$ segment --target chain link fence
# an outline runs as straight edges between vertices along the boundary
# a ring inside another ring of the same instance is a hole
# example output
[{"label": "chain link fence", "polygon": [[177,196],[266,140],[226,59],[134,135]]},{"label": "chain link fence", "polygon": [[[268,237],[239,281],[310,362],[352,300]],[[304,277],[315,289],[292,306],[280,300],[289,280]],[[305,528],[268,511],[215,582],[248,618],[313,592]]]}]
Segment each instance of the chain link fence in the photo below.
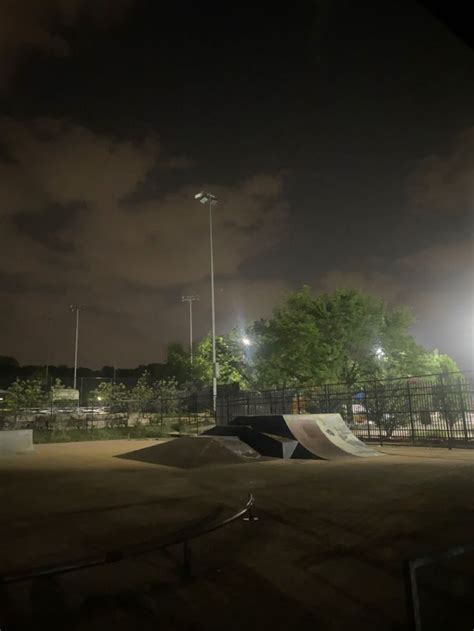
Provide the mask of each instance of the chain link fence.
[{"label": "chain link fence", "polygon": [[176,396],[140,399],[136,398],[125,398],[102,405],[100,401],[83,405],[78,401],[43,399],[41,407],[31,406],[12,409],[5,400],[0,401],[0,430],[19,429],[34,429],[34,442],[45,442],[67,440],[91,440],[95,438],[132,437],[153,437],[172,434],[197,434],[214,423],[214,415],[212,411],[212,396],[208,394],[189,394],[177,393]]}]

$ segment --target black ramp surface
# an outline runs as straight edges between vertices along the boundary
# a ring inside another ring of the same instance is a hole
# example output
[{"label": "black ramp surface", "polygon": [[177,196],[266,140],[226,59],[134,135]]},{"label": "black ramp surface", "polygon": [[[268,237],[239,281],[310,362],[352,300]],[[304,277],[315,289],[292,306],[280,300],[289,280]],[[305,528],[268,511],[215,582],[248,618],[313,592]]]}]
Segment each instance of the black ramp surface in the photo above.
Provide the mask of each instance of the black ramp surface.
[{"label": "black ramp surface", "polygon": [[165,442],[153,444],[149,447],[122,454],[116,457],[154,464],[174,467],[185,468],[224,464],[235,464],[258,460],[261,455],[246,443],[241,441],[238,437],[202,436],[198,437],[186,437],[173,439]]},{"label": "black ramp surface", "polygon": [[251,427],[255,430],[260,432],[295,439],[287,424],[283,415],[259,415],[257,416],[241,416],[237,417],[230,422],[230,425],[246,425]]},{"label": "black ramp surface", "polygon": [[220,426],[218,425],[204,432],[203,435],[218,436],[233,436],[237,437],[254,449],[263,456],[281,458],[291,458],[298,446],[298,442],[291,438],[273,435],[256,431],[252,427],[241,425],[226,425]]}]

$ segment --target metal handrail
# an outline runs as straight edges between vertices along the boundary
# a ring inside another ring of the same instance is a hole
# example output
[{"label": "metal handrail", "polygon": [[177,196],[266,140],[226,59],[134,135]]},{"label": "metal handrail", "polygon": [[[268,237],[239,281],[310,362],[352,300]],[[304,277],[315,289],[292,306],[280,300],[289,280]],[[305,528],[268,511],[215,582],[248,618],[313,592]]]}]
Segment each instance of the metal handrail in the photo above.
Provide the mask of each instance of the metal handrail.
[{"label": "metal handrail", "polygon": [[474,551],[474,543],[468,544],[455,546],[443,552],[424,557],[406,559],[403,564],[403,569],[406,598],[410,628],[413,631],[422,631],[421,609],[417,578],[417,569],[423,567],[446,560]]},{"label": "metal handrail", "polygon": [[174,533],[157,541],[148,541],[121,547],[110,551],[102,555],[92,556],[59,564],[38,566],[23,572],[0,576],[0,584],[10,584],[38,578],[57,575],[117,562],[129,557],[150,552],[158,551],[174,545],[183,544],[183,569],[185,574],[189,576],[190,570],[189,543],[190,541],[219,529],[247,515],[247,521],[254,521],[259,520],[254,515],[252,510],[255,504],[255,498],[250,492],[247,504],[234,514],[217,522],[213,522],[215,510],[195,525]]}]

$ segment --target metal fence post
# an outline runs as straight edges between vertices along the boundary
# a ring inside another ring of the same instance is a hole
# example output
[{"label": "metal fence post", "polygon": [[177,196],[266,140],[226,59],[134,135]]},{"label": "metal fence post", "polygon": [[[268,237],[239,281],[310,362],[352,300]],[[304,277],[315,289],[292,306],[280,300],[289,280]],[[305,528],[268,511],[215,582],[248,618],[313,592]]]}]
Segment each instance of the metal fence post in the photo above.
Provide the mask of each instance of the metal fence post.
[{"label": "metal fence post", "polygon": [[441,389],[441,396],[443,412],[446,424],[448,443],[448,449],[450,450],[452,449],[451,440],[451,434],[450,429],[449,418],[446,401],[446,395],[445,388],[446,384],[443,378],[442,372],[439,376],[439,381]]},{"label": "metal fence post", "polygon": [[326,384],[324,385],[325,393],[326,413],[330,413],[331,409],[330,408],[330,393],[328,384]]},{"label": "metal fence post", "polygon": [[50,430],[52,425],[54,421],[54,404],[53,395],[53,391],[51,388],[50,399],[50,427],[48,427],[48,430]]},{"label": "metal fence post", "polygon": [[300,399],[299,390],[296,391],[297,399],[297,413],[300,414]]},{"label": "metal fence post", "polygon": [[285,387],[283,387],[282,390],[281,394],[282,404],[282,414],[286,414],[286,408],[285,391]]},{"label": "metal fence post", "polygon": [[367,403],[367,391],[365,385],[362,388],[362,390],[364,397],[363,396],[365,410],[367,426],[367,432],[368,440],[371,440],[371,436],[370,425],[369,415]]},{"label": "metal fence post", "polygon": [[379,440],[381,447],[383,444],[382,427],[381,425],[380,412],[378,395],[377,384],[377,380],[374,380],[374,387],[375,407],[377,423],[379,430]]},{"label": "metal fence post", "polygon": [[463,424],[464,436],[467,445],[469,439],[468,435],[466,417],[466,412],[464,402],[464,394],[462,386],[461,377],[458,377],[459,400],[460,400],[461,411]]},{"label": "metal fence post", "polygon": [[407,380],[407,386],[408,404],[409,408],[410,422],[412,435],[412,439],[413,445],[415,442],[415,433],[414,422],[412,405],[411,392],[409,380]]}]

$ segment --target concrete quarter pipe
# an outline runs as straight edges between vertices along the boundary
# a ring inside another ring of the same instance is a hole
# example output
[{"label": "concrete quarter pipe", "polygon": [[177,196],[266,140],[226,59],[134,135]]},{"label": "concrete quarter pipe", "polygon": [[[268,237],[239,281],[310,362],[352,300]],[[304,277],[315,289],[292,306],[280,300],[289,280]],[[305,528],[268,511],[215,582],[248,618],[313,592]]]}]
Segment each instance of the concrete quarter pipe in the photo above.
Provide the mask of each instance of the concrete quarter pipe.
[{"label": "concrete quarter pipe", "polygon": [[[263,455],[297,459],[302,458],[334,459],[348,457],[371,457],[383,455],[360,441],[350,430],[339,414],[302,414],[295,415],[247,416],[236,417],[228,426],[222,427],[218,426],[209,431],[215,435],[223,434],[228,436],[233,433]],[[271,452],[267,451],[270,444],[283,446],[276,450],[274,445]],[[242,431],[245,426],[248,431]]]}]

